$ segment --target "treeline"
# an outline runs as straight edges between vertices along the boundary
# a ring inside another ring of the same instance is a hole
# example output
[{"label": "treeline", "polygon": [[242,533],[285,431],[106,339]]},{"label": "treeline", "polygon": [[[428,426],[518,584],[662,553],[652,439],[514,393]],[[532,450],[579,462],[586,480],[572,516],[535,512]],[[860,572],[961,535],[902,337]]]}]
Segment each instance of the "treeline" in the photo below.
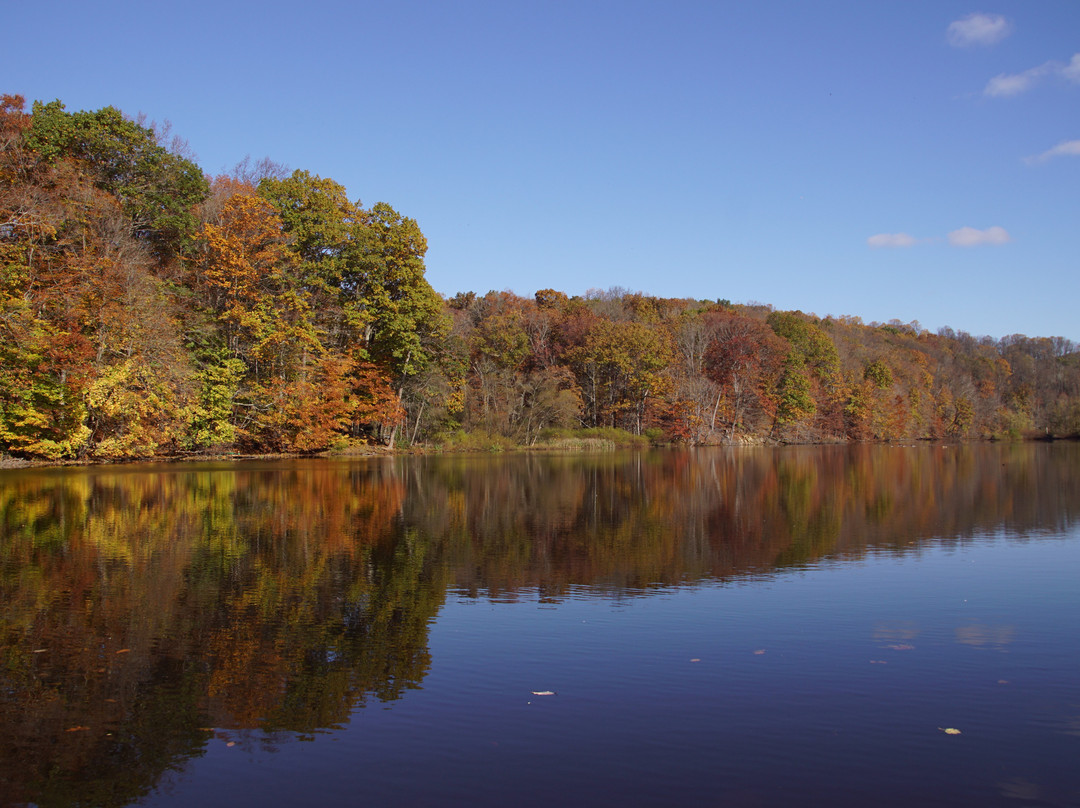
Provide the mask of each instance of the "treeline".
[{"label": "treeline", "polygon": [[1032,338],[1016,335],[998,341],[949,330],[932,335],[914,323],[864,324],[856,317],[824,318],[757,305],[655,298],[616,289],[573,298],[551,290],[539,291],[532,301],[508,293],[460,294],[448,302],[454,323],[450,341],[457,356],[467,357],[464,418],[466,430],[483,429],[530,443],[550,424],[616,427],[666,440],[698,444],[771,440],[797,442],[938,438],[971,439],[1043,435],[1064,436],[1080,433],[1080,356],[1077,345],[1063,338]]},{"label": "treeline", "polygon": [[29,458],[115,458],[214,452],[311,452],[359,444],[531,445],[576,428],[612,428],[662,441],[690,443],[973,438],[1080,434],[1080,351],[1066,338],[978,338],[946,329],[933,335],[914,323],[879,325],[714,301],[661,299],[617,289],[574,297],[549,289],[524,299],[508,292],[461,293],[446,301],[424,279],[425,239],[416,222],[383,203],[364,208],[335,181],[271,164],[243,162],[231,175],[208,178],[164,128],[129,119],[114,108],[71,113],[58,101],[34,104],[29,114],[20,96],[2,96],[0,111],[0,453]]}]

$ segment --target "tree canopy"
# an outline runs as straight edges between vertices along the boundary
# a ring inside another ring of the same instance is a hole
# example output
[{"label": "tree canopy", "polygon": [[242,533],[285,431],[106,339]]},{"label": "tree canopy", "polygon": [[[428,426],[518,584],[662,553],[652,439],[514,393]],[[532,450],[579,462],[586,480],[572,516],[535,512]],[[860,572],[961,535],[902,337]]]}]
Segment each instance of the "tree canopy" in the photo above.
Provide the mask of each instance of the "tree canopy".
[{"label": "tree canopy", "polygon": [[890,440],[1080,435],[1080,349],[1062,337],[979,338],[947,329],[931,334],[915,323],[872,323],[714,300],[664,299],[618,288],[575,296],[549,288],[523,298],[509,291],[463,292],[444,300],[425,279],[427,240],[416,221],[382,201],[366,207],[335,180],[246,159],[230,176],[208,177],[179,147],[164,144],[162,130],[127,117],[114,107],[70,113],[59,100],[27,106],[20,96],[4,95],[0,108],[0,454],[29,458],[116,458],[218,452],[312,452],[364,443],[461,443],[479,446],[530,444],[570,429],[619,430],[657,440],[694,444],[775,441]]}]

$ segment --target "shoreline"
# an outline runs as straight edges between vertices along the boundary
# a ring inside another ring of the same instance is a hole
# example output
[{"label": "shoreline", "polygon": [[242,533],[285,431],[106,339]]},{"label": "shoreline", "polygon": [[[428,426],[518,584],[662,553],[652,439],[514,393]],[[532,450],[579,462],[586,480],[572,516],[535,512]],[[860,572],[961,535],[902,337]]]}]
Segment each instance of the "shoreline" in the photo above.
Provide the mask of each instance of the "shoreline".
[{"label": "shoreline", "polygon": [[[603,453],[625,449],[641,450],[670,447],[670,443],[664,446],[618,445],[611,441],[591,439],[579,439],[574,441],[559,441],[549,444],[512,446],[494,446],[490,448],[461,448],[429,446],[415,446],[404,448],[390,448],[382,446],[362,446],[308,453],[227,453],[149,456],[133,458],[30,459],[0,455],[0,471],[34,468],[135,465],[210,462],[252,462],[294,459],[344,459],[366,457],[389,457],[421,455],[506,454],[521,453],[586,454]],[[763,441],[708,444],[684,448],[744,447],[826,446],[863,444],[909,446],[939,442],[952,445],[987,443],[1047,443],[1080,441],[1080,435],[1058,436],[1038,434],[1009,440],[994,437],[975,440],[952,440],[940,438],[917,438],[901,441],[824,441],[804,443],[790,443]]]}]

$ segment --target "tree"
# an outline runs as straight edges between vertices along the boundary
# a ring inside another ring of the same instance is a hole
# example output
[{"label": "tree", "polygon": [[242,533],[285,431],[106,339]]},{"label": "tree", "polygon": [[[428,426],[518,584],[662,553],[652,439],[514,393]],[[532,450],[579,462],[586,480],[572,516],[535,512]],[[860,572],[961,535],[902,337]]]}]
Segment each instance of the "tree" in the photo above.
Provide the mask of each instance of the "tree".
[{"label": "tree", "polygon": [[[362,335],[362,357],[388,369],[397,386],[400,398],[404,397],[408,380],[424,371],[432,361],[449,331],[449,322],[444,311],[443,302],[424,277],[427,242],[415,220],[401,215],[384,203],[378,203],[366,215],[358,238],[349,244],[341,286],[347,316]],[[391,446],[396,440],[398,424],[383,431]]]},{"label": "tree", "polygon": [[26,145],[49,164],[63,158],[75,159],[86,168],[100,188],[116,196],[131,221],[132,232],[138,237],[149,239],[160,257],[167,258],[188,246],[197,226],[192,208],[208,195],[208,182],[197,165],[159,145],[154,131],[128,119],[112,106],[93,112],[68,113],[58,99],[47,104],[34,102],[32,123],[26,135]]},{"label": "tree", "polygon": [[[273,206],[261,197],[241,189],[221,204],[217,223],[206,223],[201,232],[203,252],[193,271],[192,283],[203,295],[217,319],[224,352],[209,345],[204,352],[203,413],[216,413],[219,421],[199,424],[201,435],[224,437],[231,435],[250,448],[307,451],[328,446],[336,433],[345,434],[351,421],[347,401],[352,360],[329,353],[319,339],[313,322],[311,296],[298,277],[298,258],[290,248],[282,222]],[[226,425],[220,421],[225,398],[232,402],[231,422]],[[243,378],[237,377],[235,361],[243,362]]]},{"label": "tree", "polygon": [[365,225],[356,241],[351,243],[342,283],[342,290],[352,313],[363,326],[363,340],[371,360],[386,364],[398,379],[402,380],[421,371],[431,358],[435,342],[446,335],[448,327],[441,299],[424,277],[427,242],[415,220],[401,215],[384,203],[377,203],[365,217]]},{"label": "tree", "polygon": [[262,178],[258,185],[258,193],[272,204],[279,216],[297,262],[298,277],[310,297],[324,344],[331,350],[346,351],[358,337],[356,320],[347,309],[346,276],[348,259],[345,251],[360,237],[363,215],[358,205],[349,201],[344,187],[329,178],[323,178],[298,169],[286,178],[271,176]]},{"label": "tree", "polygon": [[800,356],[790,355],[784,361],[784,369],[778,386],[776,415],[773,429],[794,426],[816,413],[816,406],[811,393],[811,384]]},{"label": "tree", "polygon": [[[174,288],[155,273],[161,265],[148,239],[138,238],[120,201],[91,176],[92,164],[71,154],[41,154],[31,146],[37,121],[15,112],[19,99],[6,101],[0,127],[0,220],[8,224],[0,234],[0,255],[3,259],[0,308],[6,313],[5,368],[11,395],[0,394],[7,445],[17,452],[55,458],[88,452],[100,456],[145,455],[183,435],[191,373],[176,321]],[[60,113],[54,123],[75,125]],[[49,112],[42,112],[43,127],[48,128]]]},{"label": "tree", "polygon": [[217,224],[206,223],[199,234],[204,247],[199,261],[193,264],[192,283],[219,319],[227,348],[231,355],[247,361],[261,333],[273,323],[259,322],[258,314],[268,297],[278,295],[289,286],[292,261],[282,223],[272,205],[254,194],[239,192],[232,195],[222,206]]},{"label": "tree", "polygon": [[793,352],[808,370],[827,385],[835,385],[838,380],[839,359],[836,347],[832,340],[819,324],[810,321],[798,312],[771,312],[766,321],[777,335],[787,340]]},{"label": "tree", "polygon": [[[425,369],[449,331],[442,300],[424,278],[427,243],[415,220],[405,217],[383,202],[368,210],[349,202],[342,185],[299,170],[286,179],[266,178],[259,183],[259,191],[278,211],[299,262],[299,276],[310,297],[323,343],[331,350],[347,354],[356,362],[369,362],[386,369],[401,398],[405,394],[408,380]],[[400,421],[383,430],[384,438],[393,443]]]},{"label": "tree", "polygon": [[705,354],[705,373],[722,388],[713,409],[714,422],[724,397],[728,422],[728,441],[734,440],[737,430],[748,432],[763,428],[765,419],[770,419],[775,412],[775,391],[787,345],[759,320],[736,314],[722,316]]},{"label": "tree", "polygon": [[582,345],[569,353],[570,364],[575,371],[584,400],[587,422],[592,426],[621,426],[640,435],[645,425],[646,406],[651,396],[665,395],[670,381],[664,374],[670,363],[672,352],[668,334],[661,328],[637,322],[598,319],[588,332]]}]

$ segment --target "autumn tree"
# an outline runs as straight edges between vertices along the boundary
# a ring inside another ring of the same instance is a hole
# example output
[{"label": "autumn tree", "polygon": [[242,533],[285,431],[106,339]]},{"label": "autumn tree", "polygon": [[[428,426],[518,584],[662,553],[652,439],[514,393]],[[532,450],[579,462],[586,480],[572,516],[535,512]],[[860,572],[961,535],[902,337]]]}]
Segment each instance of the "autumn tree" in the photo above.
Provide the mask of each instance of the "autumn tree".
[{"label": "autumn tree", "polygon": [[88,160],[59,149],[52,153],[35,140],[38,112],[49,126],[49,112],[37,107],[30,119],[20,112],[21,98],[5,101],[0,176],[0,219],[6,222],[0,242],[4,255],[3,307],[13,315],[6,318],[10,339],[3,348],[11,371],[21,376],[4,411],[8,444],[20,452],[55,457],[87,452],[102,456],[144,456],[182,437],[190,372],[175,319],[175,290],[156,273],[159,260],[150,243],[134,232],[120,199],[87,174]]},{"label": "autumn tree", "polygon": [[[56,173],[25,146],[25,136],[32,123],[21,96],[0,96],[0,448],[18,454],[55,458],[72,455],[81,450],[90,435],[84,424],[85,410],[80,394],[89,347],[79,332],[79,314],[64,300],[67,290],[62,232],[68,212]],[[52,273],[59,267],[64,280]]]},{"label": "autumn tree", "polygon": [[763,429],[767,423],[771,426],[776,410],[776,390],[787,345],[766,324],[757,319],[738,314],[722,315],[715,327],[715,333],[708,346],[704,358],[704,372],[720,387],[712,414],[713,424],[723,405],[722,415],[728,422],[728,441],[734,441],[737,432],[750,433]]},{"label": "autumn tree", "polygon": [[67,112],[59,100],[48,103],[34,102],[32,124],[26,136],[26,145],[48,163],[64,158],[75,160],[93,177],[96,184],[119,200],[136,236],[150,240],[159,256],[166,258],[186,247],[197,226],[191,208],[207,196],[208,183],[198,165],[158,144],[154,131],[127,118],[112,106],[95,111]]},{"label": "autumn tree", "polygon": [[651,397],[665,395],[670,381],[664,373],[670,363],[672,352],[669,336],[665,330],[639,322],[610,320],[601,318],[588,330],[582,343],[567,355],[575,372],[585,405],[585,416],[589,425],[622,427],[640,435],[645,425],[646,407]]}]

